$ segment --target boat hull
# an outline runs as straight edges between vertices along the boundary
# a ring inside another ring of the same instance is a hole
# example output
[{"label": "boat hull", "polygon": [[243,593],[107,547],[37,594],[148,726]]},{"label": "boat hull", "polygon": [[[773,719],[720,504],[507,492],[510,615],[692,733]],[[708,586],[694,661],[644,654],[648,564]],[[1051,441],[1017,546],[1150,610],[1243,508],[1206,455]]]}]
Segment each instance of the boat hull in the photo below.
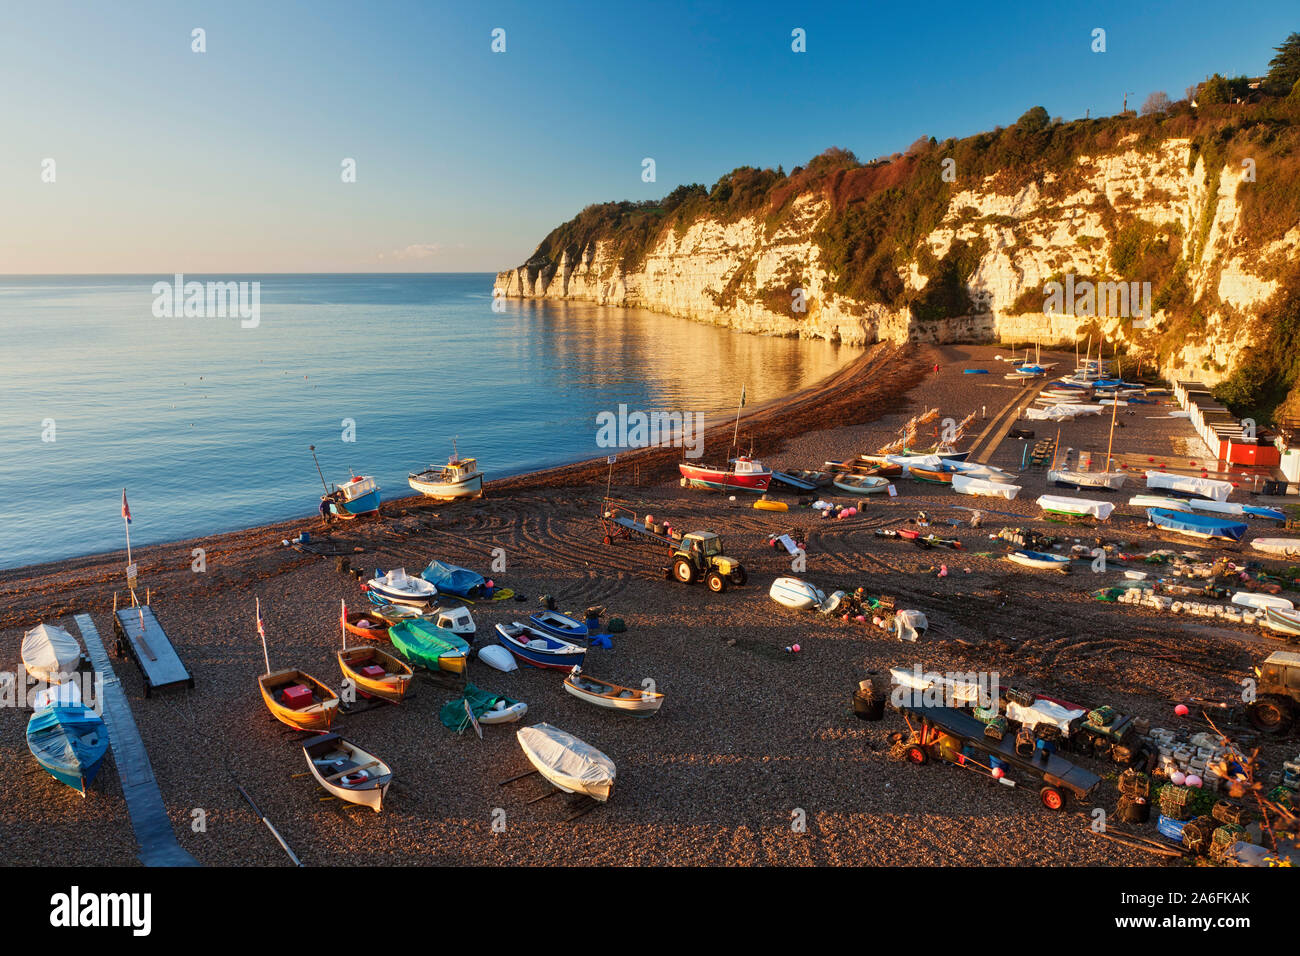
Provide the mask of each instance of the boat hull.
[{"label": "boat hull", "polygon": [[[540,631],[531,631],[526,628],[520,636],[512,635],[503,625],[497,624],[496,629],[499,642],[520,662],[535,667],[546,669],[570,670],[573,666],[582,664],[585,658],[585,649],[561,639]],[[543,639],[551,644],[546,648],[528,646],[531,639]]]},{"label": "boat hull", "polygon": [[[338,799],[380,812],[393,776],[389,765],[335,734],[328,734],[305,743],[303,749],[310,772],[320,786]],[[328,772],[334,765],[325,761],[338,760],[340,769],[350,763],[366,774],[366,778],[354,784],[348,785],[349,776],[338,777],[339,770]]]},{"label": "boat hull", "polygon": [[951,485],[952,481],[953,473],[946,471],[937,471],[912,467],[908,471],[915,480],[926,483]]},{"label": "boat hull", "polygon": [[1266,607],[1264,611],[1265,619],[1263,625],[1274,631],[1291,636],[1300,637],[1300,612],[1291,612],[1276,608]]},{"label": "boat hull", "polygon": [[588,638],[588,629],[585,624],[553,611],[544,611],[529,615],[529,626],[566,640],[583,639]]},{"label": "boat hull", "polygon": [[579,739],[545,723],[517,731],[517,739],[527,759],[543,777],[563,792],[584,794],[600,802],[606,802],[612,794],[616,775],[616,770],[612,760],[602,753]]},{"label": "boat hull", "polygon": [[329,508],[330,512],[337,517],[348,519],[378,512],[381,503],[379,491],[377,489],[346,502],[330,501]]},{"label": "boat hull", "polygon": [[563,682],[564,689],[572,696],[601,708],[644,718],[651,717],[658,713],[663,701],[663,694],[645,692],[589,678],[581,674],[571,675]]},{"label": "boat hull", "polygon": [[1052,570],[1062,572],[1069,572],[1070,566],[1068,559],[1062,557],[1047,555],[1039,552],[1017,551],[1007,555],[1008,560],[1026,567],[1042,570]]},{"label": "boat hull", "polygon": [[412,475],[408,477],[408,483],[412,489],[426,497],[443,500],[480,497],[483,493],[484,475],[478,474],[461,481],[453,482],[446,482],[423,480],[420,476]]},{"label": "boat hull", "polygon": [[[395,703],[402,702],[412,685],[413,672],[410,667],[393,656],[373,647],[343,649],[337,652],[337,660],[344,677],[352,681],[357,689],[367,694]],[[369,664],[384,667],[385,673],[382,677],[365,675],[362,671]]]},{"label": "boat hull", "polygon": [[1223,540],[1238,543],[1247,531],[1247,525],[1192,513],[1151,508],[1147,512],[1149,522],[1162,531],[1201,540]]},{"label": "boat hull", "polygon": [[761,493],[768,491],[771,479],[771,472],[741,473],[729,470],[696,466],[681,463],[679,467],[680,474],[690,487],[724,491],[743,491]]},{"label": "boat hull", "polygon": [[[336,714],[339,702],[337,694],[320,681],[300,671],[287,670],[260,676],[259,686],[264,702],[271,713],[276,719],[296,729],[310,731],[328,731]],[[296,709],[285,705],[276,698],[276,691],[292,683],[300,683],[310,687],[317,700],[307,707]]]},{"label": "boat hull", "polygon": [[56,706],[37,711],[29,720],[26,735],[28,748],[39,765],[55,779],[76,790],[84,796],[101,768],[109,747],[109,737],[102,719],[89,708]]}]

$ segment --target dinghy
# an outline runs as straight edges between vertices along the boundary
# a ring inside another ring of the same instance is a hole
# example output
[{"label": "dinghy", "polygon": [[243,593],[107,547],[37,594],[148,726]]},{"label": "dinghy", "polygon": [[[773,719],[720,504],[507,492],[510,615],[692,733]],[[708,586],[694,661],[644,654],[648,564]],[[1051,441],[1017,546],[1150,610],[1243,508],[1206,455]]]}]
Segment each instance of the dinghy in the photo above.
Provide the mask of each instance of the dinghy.
[{"label": "dinghy", "polygon": [[440,708],[439,717],[444,726],[458,733],[464,732],[471,724],[471,717],[481,725],[496,725],[517,721],[527,713],[527,703],[483,690],[468,682],[461,697],[449,701]]},{"label": "dinghy", "polygon": [[1161,530],[1189,537],[1209,540],[1214,539],[1239,542],[1248,529],[1246,524],[1193,513],[1154,508],[1148,508],[1147,513],[1149,522]]},{"label": "dinghy", "polygon": [[834,478],[833,483],[836,488],[847,493],[861,495],[881,493],[886,492],[891,483],[886,477],[843,474]]},{"label": "dinghy", "polygon": [[815,492],[819,486],[816,481],[810,480],[803,477],[799,473],[791,472],[785,472],[773,470],[771,477],[772,484],[778,484],[788,489],[798,492]]},{"label": "dinghy", "polygon": [[518,670],[518,666],[513,655],[501,645],[494,644],[480,647],[477,652],[479,658],[490,666],[500,671],[507,672]]},{"label": "dinghy", "polygon": [[433,466],[421,473],[409,473],[408,483],[412,489],[429,498],[447,500],[480,496],[483,492],[484,474],[480,471],[474,458],[460,459],[455,451],[446,465],[440,468]]},{"label": "dinghy", "polygon": [[829,487],[832,482],[832,475],[826,471],[810,470],[795,470],[784,473],[787,475],[795,478],[807,484],[811,484],[815,488],[822,488]]},{"label": "dinghy", "polygon": [[907,470],[913,479],[921,482],[937,484],[951,484],[953,479],[953,472],[944,468],[930,469],[913,466]]},{"label": "dinghy", "polygon": [[643,717],[650,717],[657,713],[663,703],[664,695],[660,693],[625,687],[590,677],[582,673],[581,667],[575,665],[563,683],[564,689],[573,696],[603,708]]},{"label": "dinghy", "polygon": [[1070,561],[1069,557],[1027,550],[1017,550],[1007,555],[1007,559],[1013,562],[1030,568],[1061,571],[1067,573],[1070,569]]},{"label": "dinghy", "polygon": [[1011,484],[1017,479],[1010,473],[996,467],[976,462],[962,461],[945,461],[944,470],[981,480]]},{"label": "dinghy", "polygon": [[601,752],[578,738],[546,723],[541,723],[517,731],[517,739],[527,759],[543,777],[563,792],[584,794],[599,802],[606,802],[612,794],[616,775],[614,762]]},{"label": "dinghy", "polygon": [[529,615],[530,626],[557,637],[571,640],[588,638],[588,630],[587,625],[567,616],[551,610],[545,610]]},{"label": "dinghy", "polygon": [[1267,607],[1264,609],[1265,619],[1263,624],[1270,629],[1291,636],[1300,636],[1300,612],[1287,611],[1279,608]]},{"label": "dinghy", "polygon": [[25,670],[36,680],[51,684],[64,682],[76,671],[81,654],[79,642],[65,629],[54,625],[41,624],[25,633],[21,647],[21,657]]},{"label": "dinghy", "polygon": [[375,577],[367,582],[366,589],[389,603],[420,607],[426,606],[439,595],[435,585],[420,577],[410,577],[403,568],[395,568],[385,574],[377,569]]},{"label": "dinghy", "polygon": [[1294,610],[1293,602],[1285,598],[1273,595],[1254,592],[1238,591],[1230,598],[1233,604],[1257,609],[1272,608],[1287,610]]},{"label": "dinghy", "polygon": [[522,663],[541,668],[569,670],[572,666],[581,664],[585,656],[585,647],[517,622],[507,624],[497,624],[496,630],[500,643]]},{"label": "dinghy", "polygon": [[339,701],[338,694],[319,680],[295,668],[261,675],[258,679],[261,695],[268,709],[276,719],[296,729],[311,731],[327,731],[337,712]]},{"label": "dinghy", "polygon": [[403,699],[411,686],[413,671],[410,666],[384,651],[372,646],[343,648],[337,652],[337,661],[345,679],[350,680],[360,692],[396,703]]},{"label": "dinghy", "polygon": [[369,807],[376,812],[381,811],[384,799],[393,778],[391,770],[387,764],[337,734],[326,733],[307,741],[302,746],[310,771],[320,786],[332,795],[346,802]]},{"label": "dinghy", "polygon": [[1286,516],[1280,510],[1227,501],[1219,501],[1200,498],[1185,499],[1186,504],[1195,510],[1213,513],[1270,520],[1284,521]]},{"label": "dinghy", "polygon": [[799,610],[807,610],[819,607],[825,602],[825,594],[809,583],[793,577],[778,577],[769,588],[769,596],[778,603],[788,608]]},{"label": "dinghy", "polygon": [[1300,539],[1276,538],[1259,538],[1251,542],[1251,548],[1267,554],[1289,558],[1300,558]]},{"label": "dinghy", "polygon": [[1157,471],[1147,471],[1145,474],[1148,488],[1170,490],[1218,501],[1226,501],[1234,489],[1230,482],[1218,481]]},{"label": "dinghy", "polygon": [[1107,519],[1115,507],[1113,502],[1058,496],[1044,495],[1037,499],[1038,506],[1046,512],[1073,518],[1081,518],[1090,517],[1102,521]]},{"label": "dinghy", "polygon": [[39,765],[57,780],[73,788],[84,796],[100,769],[109,747],[109,736],[103,720],[91,709],[80,706],[50,706],[36,711],[29,720],[26,731],[27,746]]},{"label": "dinghy", "polygon": [[386,639],[388,629],[391,625],[383,620],[377,613],[361,611],[359,612],[346,612],[343,621],[344,628],[349,634],[369,640]]},{"label": "dinghy", "polygon": [[1058,469],[1048,471],[1048,479],[1056,485],[1080,489],[1117,490],[1122,487],[1127,476],[1124,472],[1096,472]]},{"label": "dinghy", "polygon": [[953,490],[962,494],[987,497],[998,497],[1007,500],[1013,500],[1021,489],[1019,485],[973,477],[957,472],[953,477],[952,482]]},{"label": "dinghy", "polygon": [[389,637],[392,643],[407,660],[431,670],[440,670],[452,673],[464,673],[470,649],[469,644],[458,634],[424,619],[412,619],[389,628]]},{"label": "dinghy", "polygon": [[1130,506],[1142,508],[1156,508],[1188,512],[1192,510],[1189,502],[1184,499],[1176,499],[1146,495],[1138,495],[1131,498],[1128,503]]}]

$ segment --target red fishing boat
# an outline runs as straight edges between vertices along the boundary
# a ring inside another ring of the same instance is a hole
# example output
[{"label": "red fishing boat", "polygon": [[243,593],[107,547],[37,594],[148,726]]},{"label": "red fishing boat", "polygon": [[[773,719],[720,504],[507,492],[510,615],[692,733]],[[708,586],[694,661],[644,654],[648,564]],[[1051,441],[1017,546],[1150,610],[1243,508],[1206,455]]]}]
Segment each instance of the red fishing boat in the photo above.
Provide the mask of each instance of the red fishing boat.
[{"label": "red fishing boat", "polygon": [[716,490],[736,490],[762,493],[768,490],[773,473],[759,462],[746,457],[731,459],[730,468],[721,468],[704,465],[694,465],[683,462],[679,464],[683,486]]}]

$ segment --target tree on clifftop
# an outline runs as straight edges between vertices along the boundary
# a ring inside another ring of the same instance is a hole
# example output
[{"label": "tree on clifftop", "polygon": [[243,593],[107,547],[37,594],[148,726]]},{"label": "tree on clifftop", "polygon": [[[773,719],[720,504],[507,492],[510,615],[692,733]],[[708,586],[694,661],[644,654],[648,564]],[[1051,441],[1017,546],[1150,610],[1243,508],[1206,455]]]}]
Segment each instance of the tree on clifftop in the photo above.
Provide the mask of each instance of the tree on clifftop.
[{"label": "tree on clifftop", "polygon": [[1170,105],[1170,100],[1167,94],[1162,91],[1157,91],[1150,94],[1142,105],[1141,110],[1141,115],[1151,115],[1166,112]]},{"label": "tree on clifftop", "polygon": [[1041,106],[1035,106],[1024,113],[1018,120],[1016,125],[1018,130],[1029,133],[1037,132],[1046,128],[1050,125],[1051,119],[1046,109]]},{"label": "tree on clifftop", "polygon": [[1265,85],[1268,91],[1281,95],[1289,93],[1300,79],[1300,33],[1293,32],[1283,43],[1276,48],[1276,55],[1270,60],[1268,73],[1266,77]]}]

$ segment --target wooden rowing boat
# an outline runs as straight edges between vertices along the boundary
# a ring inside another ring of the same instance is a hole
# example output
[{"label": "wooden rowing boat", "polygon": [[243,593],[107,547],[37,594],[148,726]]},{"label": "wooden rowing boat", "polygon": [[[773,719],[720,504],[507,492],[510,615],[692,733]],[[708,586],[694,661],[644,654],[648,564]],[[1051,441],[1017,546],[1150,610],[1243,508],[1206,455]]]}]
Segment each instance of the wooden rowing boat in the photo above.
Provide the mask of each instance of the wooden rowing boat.
[{"label": "wooden rowing boat", "polygon": [[945,470],[931,470],[913,466],[909,468],[910,475],[916,480],[923,482],[939,484],[952,484],[953,472]]},{"label": "wooden rowing boat", "polygon": [[[295,668],[261,675],[258,679],[262,697],[270,713],[283,723],[300,730],[317,731],[329,730],[340,703],[337,693],[316,678]],[[290,697],[301,695],[303,703],[298,707],[284,701],[286,692],[290,692]]]},{"label": "wooden rowing boat", "polygon": [[468,643],[457,634],[423,619],[416,619],[403,622],[389,629],[389,637],[393,644],[405,658],[431,670],[440,670],[452,673],[461,673],[465,671],[470,648]]},{"label": "wooden rowing boat", "polygon": [[376,812],[381,811],[384,799],[393,778],[390,766],[337,734],[327,733],[304,742],[303,749],[310,771],[320,786],[332,795],[344,801],[372,808]]},{"label": "wooden rowing boat", "polygon": [[839,475],[833,480],[834,487],[847,493],[861,495],[874,494],[886,492],[890,485],[889,479],[877,476],[859,475]]},{"label": "wooden rowing boat", "polygon": [[603,708],[630,714],[640,717],[654,716],[659,710],[664,698],[663,694],[655,692],[621,686],[585,675],[580,667],[575,666],[563,682],[565,690],[573,696]]},{"label": "wooden rowing boat", "polygon": [[378,612],[359,611],[346,613],[343,620],[343,626],[347,633],[370,640],[386,639],[389,625]]},{"label": "wooden rowing boat", "polygon": [[1264,625],[1270,629],[1289,636],[1300,636],[1300,612],[1291,611],[1267,606],[1264,610],[1265,616]]},{"label": "wooden rowing boat", "polygon": [[364,693],[396,703],[403,699],[412,685],[413,670],[410,666],[384,651],[372,645],[342,649],[337,652],[337,660],[344,677],[352,682],[357,689]]}]

